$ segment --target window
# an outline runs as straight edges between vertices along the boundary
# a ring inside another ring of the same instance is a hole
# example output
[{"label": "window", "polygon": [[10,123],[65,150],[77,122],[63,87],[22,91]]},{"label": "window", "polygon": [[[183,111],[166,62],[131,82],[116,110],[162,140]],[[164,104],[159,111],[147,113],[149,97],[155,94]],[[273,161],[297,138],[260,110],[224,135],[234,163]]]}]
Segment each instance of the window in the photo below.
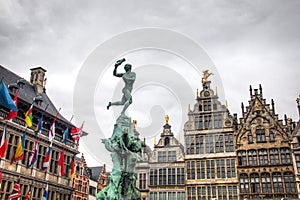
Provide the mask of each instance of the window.
[{"label": "window", "polygon": [[222,152],[220,153],[224,152],[224,135],[217,135],[215,136],[216,148],[216,153]]},{"label": "window", "polygon": [[206,135],[206,145],[205,143],[206,147],[206,153],[214,153],[214,139],[213,135]]},{"label": "window", "polygon": [[186,139],[186,153],[189,154],[194,154],[195,150],[194,152],[194,136],[187,136]]},{"label": "window", "polygon": [[233,152],[234,150],[233,139],[233,135],[231,134],[227,135],[225,135],[225,140],[226,152]]},{"label": "window", "polygon": [[218,186],[218,200],[227,200],[227,195],[226,186]]},{"label": "window", "polygon": [[92,186],[89,186],[89,195],[96,196],[96,188]]},{"label": "window", "polygon": [[272,189],[271,184],[270,174],[268,173],[263,173],[261,174],[262,186],[262,193],[272,193]]},{"label": "window", "polygon": [[208,186],[207,189],[208,199],[211,199],[216,197],[216,186]]},{"label": "window", "polygon": [[247,164],[247,162],[246,151],[239,151],[238,154],[238,165],[241,166],[246,166]]},{"label": "window", "polygon": [[246,174],[241,174],[240,177],[240,193],[249,193],[249,184],[248,175]]},{"label": "window", "polygon": [[140,173],[139,176],[139,189],[146,189],[147,185],[146,184],[146,173]]},{"label": "window", "polygon": [[257,143],[262,142],[266,142],[265,129],[256,129],[256,141]]},{"label": "window", "polygon": [[206,161],[207,175],[207,179],[214,179],[215,177],[215,160],[208,160]]},{"label": "window", "polygon": [[282,164],[290,164],[291,162],[290,150],[287,148],[281,148],[280,152],[281,156],[281,160]]},{"label": "window", "polygon": [[275,149],[270,149],[270,163],[273,164],[279,164],[279,154],[278,149],[277,149],[273,148]]},{"label": "window", "polygon": [[166,195],[168,193],[164,192],[159,192],[159,200],[167,200]]},{"label": "window", "polygon": [[256,150],[249,150],[248,153],[248,161],[250,166],[257,165],[257,155]]},{"label": "window", "polygon": [[228,178],[232,178],[236,177],[235,164],[235,159],[227,159],[226,162],[227,176]]},{"label": "window", "polygon": [[275,140],[275,136],[273,131],[270,131],[270,132],[269,136],[270,142],[274,142]]},{"label": "window", "polygon": [[166,185],[166,179],[167,181],[166,173],[166,169],[159,169],[159,185]]},{"label": "window", "polygon": [[173,162],[176,161],[176,151],[171,151],[167,152],[168,154],[168,160],[169,162]]},{"label": "window", "polygon": [[295,159],[296,157],[295,161],[296,159],[297,172],[300,173],[300,154],[295,154]]},{"label": "window", "polygon": [[187,199],[190,200],[196,200],[196,188],[194,187],[188,187],[187,190]]},{"label": "window", "polygon": [[166,137],[164,143],[165,146],[168,146],[170,144],[170,140],[169,137]]},{"label": "window", "polygon": [[291,172],[285,172],[284,175],[284,179],[286,191],[286,193],[296,193],[296,188],[294,176]]},{"label": "window", "polygon": [[79,180],[78,187],[78,191],[82,191],[82,182],[83,181]]},{"label": "window", "polygon": [[205,179],[205,161],[197,161],[197,179]]},{"label": "window", "polygon": [[154,186],[157,185],[157,177],[158,173],[157,175],[157,169],[150,169],[150,185],[153,185],[151,186],[155,185]]},{"label": "window", "polygon": [[178,192],[177,195],[177,200],[186,200],[185,193],[186,192]]},{"label": "window", "polygon": [[259,152],[259,159],[260,165],[267,165],[268,163],[268,154],[266,149],[260,149]]},{"label": "window", "polygon": [[208,101],[203,101],[204,109],[204,111],[210,111],[211,109],[211,101],[210,100]]},{"label": "window", "polygon": [[158,200],[157,195],[157,193],[155,192],[150,192],[150,200]]},{"label": "window", "polygon": [[174,185],[176,184],[175,180],[176,182],[176,175],[175,170],[177,169],[173,168],[170,168],[172,169],[168,169],[168,185]]},{"label": "window", "polygon": [[176,198],[176,192],[168,192],[168,200],[175,200]]},{"label": "window", "polygon": [[252,173],[250,176],[251,192],[254,193],[258,193],[262,192],[260,190],[260,186],[259,175],[256,173]]},{"label": "window", "polygon": [[200,187],[197,188],[198,194],[198,200],[206,200],[206,187],[204,186]]},{"label": "window", "polygon": [[185,183],[185,169],[183,168],[177,168],[177,185],[184,185]]},{"label": "window", "polygon": [[251,144],[253,143],[253,137],[251,133],[249,133],[248,136],[248,143]]},{"label": "window", "polygon": [[165,151],[159,151],[158,154],[158,162],[166,162],[167,161],[167,157],[166,156],[167,152]]},{"label": "window", "polygon": [[201,116],[195,116],[195,129],[203,129],[203,117]]},{"label": "window", "polygon": [[211,129],[212,128],[212,124],[211,115],[205,115],[204,118],[204,123],[205,127],[203,128],[207,129]]},{"label": "window", "polygon": [[214,128],[222,128],[222,115],[220,114],[216,115],[214,117]]},{"label": "window", "polygon": [[196,154],[200,154],[198,153],[203,154],[204,152],[204,136],[197,135],[196,138]]},{"label": "window", "polygon": [[190,161],[188,162],[187,163],[187,179],[195,179],[195,161]]},{"label": "window", "polygon": [[281,173],[275,172],[274,174],[273,172],[273,176],[272,180],[273,178],[273,182],[274,192],[277,193],[283,193],[283,191],[284,193],[282,180]]}]

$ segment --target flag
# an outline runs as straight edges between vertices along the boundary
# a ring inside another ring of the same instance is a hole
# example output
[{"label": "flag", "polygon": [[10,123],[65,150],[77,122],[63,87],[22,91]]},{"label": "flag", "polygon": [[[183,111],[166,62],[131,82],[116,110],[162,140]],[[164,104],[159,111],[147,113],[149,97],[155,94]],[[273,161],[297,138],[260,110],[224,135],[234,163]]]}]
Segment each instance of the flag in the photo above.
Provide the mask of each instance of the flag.
[{"label": "flag", "polygon": [[5,155],[7,148],[8,143],[6,129],[6,125],[5,125],[3,130],[2,137],[0,145],[0,158],[3,158],[1,159],[5,158]]},{"label": "flag", "polygon": [[64,132],[63,137],[63,143],[66,145],[67,140],[69,132],[69,128],[67,127]]},{"label": "flag", "polygon": [[[10,110],[10,111],[6,117],[5,116],[4,120],[9,120],[13,119],[17,116],[17,112],[13,110]],[[17,102],[19,90],[17,90],[15,96],[13,100],[16,106],[17,109],[18,106],[18,102]]]},{"label": "flag", "polygon": [[30,189],[29,189],[24,199],[25,200],[31,200],[31,193]]},{"label": "flag", "polygon": [[81,127],[80,128],[74,127],[72,127],[71,131],[71,135],[75,143],[77,144],[78,141],[81,135],[83,126],[84,124],[84,122],[83,122]]},{"label": "flag", "polygon": [[21,139],[18,144],[17,148],[13,157],[11,161],[11,164],[16,161],[22,160],[24,156],[24,152],[26,137],[26,129]]},{"label": "flag", "polygon": [[36,162],[38,155],[38,137],[35,142],[35,144],[32,151],[30,156],[29,159],[28,163],[26,167],[27,169],[34,165],[35,161]]},{"label": "flag", "polygon": [[20,177],[17,182],[14,186],[13,190],[10,196],[9,195],[9,199],[16,200],[18,200],[20,197],[21,196],[20,191]]},{"label": "flag", "polygon": [[52,142],[49,147],[46,155],[43,162],[42,167],[43,170],[47,170],[48,165],[49,167],[50,157],[52,146]]},{"label": "flag", "polygon": [[76,161],[75,156],[74,154],[73,159],[70,167],[71,169],[71,180],[73,181],[75,177],[75,171]]},{"label": "flag", "polygon": [[1,105],[7,108],[16,112],[17,112],[17,108],[7,89],[7,88],[3,80],[1,80],[0,85],[0,105]]},{"label": "flag", "polygon": [[55,124],[57,117],[59,113],[58,111],[54,119],[50,128],[49,135],[49,141],[52,141],[55,136]]},{"label": "flag", "polygon": [[42,198],[42,200],[48,200],[48,183],[45,189],[44,194]]},{"label": "flag", "polygon": [[59,192],[56,196],[56,200],[60,200],[60,195]]},{"label": "flag", "polygon": [[33,103],[32,103],[28,111],[26,112],[25,117],[25,121],[28,127],[31,127],[32,125],[32,113]]},{"label": "flag", "polygon": [[64,169],[64,149],[63,149],[60,157],[57,164],[58,164],[59,167],[60,165],[60,172],[61,176],[64,176],[65,172]]},{"label": "flag", "polygon": [[37,124],[35,130],[34,128],[35,134],[35,136],[39,136],[38,135],[42,130],[43,116],[44,115],[42,115],[39,120],[39,123]]}]

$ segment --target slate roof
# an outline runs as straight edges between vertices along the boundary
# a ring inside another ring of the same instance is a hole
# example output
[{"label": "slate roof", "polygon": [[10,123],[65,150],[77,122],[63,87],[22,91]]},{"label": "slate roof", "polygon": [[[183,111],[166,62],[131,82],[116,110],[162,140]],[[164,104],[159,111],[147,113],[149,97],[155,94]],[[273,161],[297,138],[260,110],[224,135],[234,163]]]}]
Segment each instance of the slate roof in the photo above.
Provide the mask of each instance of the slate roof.
[{"label": "slate roof", "polygon": [[104,166],[98,166],[96,167],[89,167],[90,169],[91,174],[90,179],[97,182],[102,171],[103,167]]}]

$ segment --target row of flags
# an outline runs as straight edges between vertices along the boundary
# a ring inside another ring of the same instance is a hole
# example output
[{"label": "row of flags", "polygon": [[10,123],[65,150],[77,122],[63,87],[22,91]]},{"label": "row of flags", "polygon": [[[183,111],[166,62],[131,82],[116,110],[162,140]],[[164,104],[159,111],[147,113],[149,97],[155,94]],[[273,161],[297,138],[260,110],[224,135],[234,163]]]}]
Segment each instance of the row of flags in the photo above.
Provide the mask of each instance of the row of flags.
[{"label": "row of flags", "polygon": [[[19,91],[17,90],[13,100],[10,96],[5,84],[3,80],[1,80],[0,85],[0,105],[1,105],[11,110],[3,120],[11,120],[17,117],[18,99],[18,95]],[[32,122],[33,117],[32,113],[34,101],[33,101],[29,109],[25,114],[25,130],[17,146],[17,148],[13,157],[11,163],[18,161],[23,160],[24,154],[27,127],[32,127],[33,123]],[[42,114],[37,125],[34,130],[36,138],[35,142],[26,167],[27,169],[33,166],[37,159],[38,153],[38,149],[39,135],[42,130],[43,119],[44,115]],[[55,136],[55,124],[59,111],[58,111],[51,125],[49,132],[49,138],[50,144],[47,152],[43,161],[42,169],[46,171],[49,165],[50,161],[52,146],[52,141]],[[68,126],[63,134],[63,142],[65,146],[68,139],[69,131],[76,145],[78,144],[82,131],[84,123],[83,121],[81,128],[72,127],[70,132]],[[0,145],[0,159],[5,158],[5,153],[7,149],[8,142],[7,135],[6,124],[5,124]],[[63,177],[65,173],[64,164],[64,148],[63,148],[59,159],[57,164],[60,168],[60,173]],[[20,196],[20,181],[20,180],[16,183],[13,191],[9,198],[12,199],[18,199]],[[74,155],[72,159],[71,166],[71,180],[74,180],[76,160]],[[44,194],[43,199],[48,200],[48,184]],[[25,199],[30,199],[30,191],[26,195]],[[2,177],[2,172],[0,171],[1,179]],[[1,190],[1,184],[0,187]]]}]

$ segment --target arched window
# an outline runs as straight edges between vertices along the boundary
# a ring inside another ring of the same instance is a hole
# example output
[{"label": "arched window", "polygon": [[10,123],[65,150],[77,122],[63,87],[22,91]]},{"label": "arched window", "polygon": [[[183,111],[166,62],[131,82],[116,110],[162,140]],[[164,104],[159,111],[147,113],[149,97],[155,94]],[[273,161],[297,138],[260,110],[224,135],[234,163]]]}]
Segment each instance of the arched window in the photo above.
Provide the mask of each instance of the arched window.
[{"label": "arched window", "polygon": [[246,174],[241,174],[240,177],[240,193],[249,193],[249,184],[248,175]]},{"label": "arched window", "polygon": [[257,165],[257,155],[256,150],[249,150],[248,153],[248,161],[250,166],[255,165]]},{"label": "arched window", "polygon": [[293,173],[289,172],[285,172],[284,175],[284,181],[285,185],[286,193],[294,193],[296,192],[295,179]]},{"label": "arched window", "polygon": [[278,149],[277,149],[273,148],[275,149],[270,149],[270,163],[273,164],[279,164],[279,154]]},{"label": "arched window", "polygon": [[276,172],[272,174],[273,183],[274,193],[282,193],[284,192],[283,188],[283,184],[282,177],[281,173],[277,172]]},{"label": "arched window", "polygon": [[246,166],[247,164],[247,162],[246,151],[239,151],[238,154],[238,165],[241,166]]},{"label": "arched window", "polygon": [[280,152],[281,156],[281,160],[282,164],[290,164],[291,162],[290,149],[288,148],[281,148]]},{"label": "arched window", "polygon": [[165,146],[168,146],[170,144],[170,140],[169,137],[166,137],[165,140]]},{"label": "arched window", "polygon": [[268,163],[268,153],[266,149],[260,149],[259,152],[259,161],[260,165],[267,165]]},{"label": "arched window", "polygon": [[256,173],[252,173],[250,176],[251,192],[254,193],[258,193],[262,192],[260,190],[260,186],[259,175]]},{"label": "arched window", "polygon": [[261,174],[262,186],[262,193],[272,193],[272,188],[271,184],[270,175],[269,173],[263,173]]}]

